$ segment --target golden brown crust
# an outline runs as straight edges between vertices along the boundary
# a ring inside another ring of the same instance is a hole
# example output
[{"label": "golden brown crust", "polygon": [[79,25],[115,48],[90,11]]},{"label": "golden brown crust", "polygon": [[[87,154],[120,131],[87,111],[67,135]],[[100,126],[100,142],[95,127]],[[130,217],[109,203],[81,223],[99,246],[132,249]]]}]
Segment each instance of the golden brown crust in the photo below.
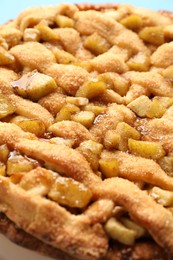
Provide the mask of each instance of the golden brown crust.
[{"label": "golden brown crust", "polygon": [[38,252],[45,255],[52,257],[58,260],[64,259],[65,260],[71,260],[69,259],[75,260],[76,258],[71,257],[73,256],[69,256],[60,250],[57,249],[44,243],[38,239],[30,235],[21,229],[19,228],[2,213],[0,213],[0,229],[2,234],[15,243],[19,245]]},{"label": "golden brown crust", "polygon": [[[66,210],[53,202],[51,203],[45,199],[38,196],[34,197],[31,196],[25,192],[20,188],[18,188],[3,177],[1,177],[1,197],[4,197],[3,202],[0,198],[1,203],[0,210],[2,211],[19,226],[28,233],[47,243],[64,251],[75,257],[80,259],[82,254],[84,259],[97,259],[105,254],[108,248],[107,241],[107,237],[102,227],[99,223],[92,225],[89,218],[83,215],[77,216],[71,214]],[[23,204],[19,202],[23,200]],[[15,211],[11,209],[14,207]]]},{"label": "golden brown crust", "polygon": [[[6,215],[0,212],[0,232],[16,243],[59,260],[88,259],[113,260],[128,259],[137,260],[172,259],[172,257],[151,240],[138,242],[133,246],[124,246],[115,241],[108,249],[108,239],[103,227],[99,224],[101,220],[95,216],[90,217],[87,213],[75,216],[57,205],[47,203],[43,198],[39,198],[37,202],[12,184],[0,176],[1,188],[0,194],[8,200],[2,199],[0,208]],[[62,172],[68,176],[84,184],[91,189],[94,199],[108,199],[112,204],[116,203],[127,209],[130,217],[147,229],[158,244],[169,249],[169,252],[173,252],[172,236],[173,232],[172,215],[168,210],[157,204],[146,194],[129,181],[142,181],[148,184],[154,184],[169,191],[173,190],[171,179],[155,162],[142,158],[136,161],[136,157],[120,152],[114,155],[121,164],[119,177],[101,182],[99,177],[92,172],[89,164],[78,152],[64,146],[44,144],[33,135],[26,133],[15,127],[11,128],[4,123],[0,123],[0,139],[13,148],[17,149],[22,153],[49,164],[58,172]],[[34,8],[23,13],[18,18],[16,23],[22,32],[28,25],[35,25],[45,17],[51,23],[61,8],[62,13],[74,18],[79,33],[70,28],[68,32],[76,39],[76,45],[69,46],[69,38],[65,36],[63,28],[58,34],[60,42],[68,52],[79,58],[78,48],[82,49],[79,34],[84,31],[86,35],[96,32],[102,36],[106,35],[110,45],[116,44],[121,47],[131,50],[133,55],[142,52],[148,55],[148,50],[142,40],[129,30],[125,30],[121,25],[105,16],[104,22],[101,14],[94,11],[121,9],[121,5],[113,4],[98,5],[88,4],[78,4],[74,6],[65,4],[60,7],[51,8],[45,13],[40,9],[39,17],[31,16],[38,10]],[[64,126],[63,122],[53,124],[55,114],[59,111],[59,107],[54,109],[40,100],[38,104],[14,95],[9,82],[17,79],[17,74],[9,72],[9,78],[6,83],[2,78],[1,90],[15,106],[17,114],[31,118],[38,118],[43,121],[48,129],[58,136],[73,140],[77,147],[81,141],[94,140],[101,142],[106,133],[107,129],[111,130],[115,129],[118,123],[122,121],[132,125],[136,119],[133,113],[124,106],[114,105],[109,107],[102,115],[104,122],[99,119],[90,130],[83,128],[74,122]],[[21,66],[37,69],[41,72],[53,77],[60,88],[63,94],[75,95],[82,84],[90,78],[89,69],[69,65],[57,64],[54,56],[51,51],[41,44],[32,42],[12,47],[10,52]],[[172,97],[171,84],[160,75],[150,72],[143,74],[144,83],[140,78],[141,73],[125,73],[128,69],[127,63],[112,52],[102,54],[92,59],[89,64],[96,73],[103,73],[107,71],[120,73],[124,74],[125,79],[132,84],[139,84],[140,92],[161,96],[165,96],[165,85],[167,90],[166,97]],[[173,63],[169,52],[165,53],[165,45],[160,53],[155,52],[151,57],[152,66],[165,68]],[[160,11],[153,17],[146,16],[146,24],[157,25],[157,14],[163,14],[159,25],[169,23],[173,18],[172,12]],[[18,205],[21,199],[31,208],[33,213],[28,218],[24,208],[21,206],[21,215],[15,212],[20,209]],[[147,138],[152,139],[158,126],[153,120],[154,127],[150,130]],[[171,146],[166,139],[162,138],[164,149],[172,153]],[[81,11],[92,10],[88,16],[81,13],[75,15],[76,7]],[[22,33],[16,28],[12,33],[17,34],[16,39],[20,42]],[[126,14],[132,14],[133,7],[126,5],[125,10]],[[81,60],[87,57],[93,57],[89,51],[81,55]],[[65,222],[55,221],[57,215],[65,218]],[[99,26],[93,27],[92,20],[96,18]],[[136,9],[136,14],[145,15],[141,9]],[[8,31],[4,36],[8,41],[11,36]],[[120,97],[120,104],[123,104],[128,101]],[[63,239],[56,237],[57,233],[63,235]],[[47,216],[49,211],[52,211],[51,217]],[[124,18],[122,10],[120,17]],[[99,99],[104,103],[104,97]],[[149,123],[145,128],[151,128]],[[152,170],[157,168],[157,174]],[[61,101],[64,105],[64,96]],[[146,204],[149,209],[146,213]],[[112,33],[117,37],[111,37]],[[42,55],[38,55],[41,49]],[[31,55],[34,59],[28,59]],[[169,56],[166,60],[164,55]],[[103,151],[102,157],[106,156]],[[56,225],[56,232],[53,231]],[[82,26],[79,21],[83,21]],[[168,117],[165,112],[164,117]],[[70,133],[70,129],[75,130]],[[112,157],[111,152],[108,157]],[[99,218],[103,218],[102,213]],[[109,27],[112,31],[108,32]],[[125,41],[128,37],[129,41]],[[161,57],[161,61],[157,56]]]},{"label": "golden brown crust", "polygon": [[[172,214],[154,202],[133,184],[120,178],[108,179],[101,183],[97,177],[91,171],[77,152],[72,152],[73,150],[64,146],[57,146],[49,143],[45,144],[36,140],[26,140],[22,139],[17,142],[13,141],[13,146],[28,155],[52,163],[56,168],[62,172],[68,172],[69,176],[81,181],[85,184],[90,187],[96,198],[107,198],[119,203],[129,210],[131,216],[148,229],[159,244],[163,245],[166,243],[172,251],[171,239],[172,229]],[[50,242],[45,239],[46,234],[44,232],[48,230],[48,226],[43,230],[42,226],[47,223],[41,221],[46,218],[50,226],[49,236],[51,236],[51,244],[56,246],[58,242],[59,248],[66,250],[70,241],[68,236],[64,241],[56,241],[56,237],[51,227],[56,225],[58,229],[59,223],[55,223],[56,217],[50,220],[46,212],[52,211],[52,216],[61,215],[65,222],[66,217],[69,223],[73,220],[73,230],[78,232],[77,241],[73,240],[75,248],[75,243],[77,243],[79,247],[81,237],[79,231],[85,225],[85,218],[81,216],[81,223],[79,218],[74,218],[57,206],[49,203],[42,199],[31,200],[30,197],[21,190],[17,189],[13,184],[1,177],[1,189],[0,194],[2,198],[8,198],[8,200],[4,200],[1,206],[1,210],[5,211],[8,217],[12,219],[31,234],[35,235],[44,241]],[[32,214],[28,217],[22,205],[18,209],[19,202],[21,199],[26,202],[29,207]],[[100,242],[103,250],[103,244],[105,244],[105,250],[106,248],[106,240],[104,240],[104,233],[95,226],[97,235],[97,243],[99,239],[98,233],[103,238]],[[0,134],[1,139],[11,140],[10,136],[13,132],[13,128],[7,132]],[[85,233],[86,241],[82,240],[87,254],[87,248],[90,234]],[[20,217],[10,209],[15,205],[17,212],[21,212]],[[69,227],[60,229],[61,234],[66,233]],[[77,170],[79,159],[83,167]],[[69,162],[64,164],[67,160],[66,155],[72,153],[72,155],[68,157]],[[39,205],[40,212],[35,210]],[[73,249],[73,254],[79,254]],[[127,191],[128,189],[128,200],[126,200]],[[76,176],[76,171],[81,173]],[[69,233],[71,228],[71,223],[70,225]],[[136,202],[136,195],[138,199]],[[168,221],[166,225],[164,224]],[[7,124],[6,127],[8,129]]]},{"label": "golden brown crust", "polygon": [[82,3],[80,4],[76,4],[76,5],[79,9],[79,10],[83,11],[90,10],[92,10],[90,9],[100,11],[106,9],[116,9],[118,6],[118,4],[110,4],[112,3],[108,4],[92,4],[86,3]]},{"label": "golden brown crust", "polygon": [[[45,243],[30,235],[21,229],[19,228],[2,213],[0,213],[0,229],[2,234],[3,234],[15,243],[19,245],[38,252],[44,255],[49,256],[58,260],[73,260],[77,259],[61,251]],[[171,259],[169,255],[162,249],[156,245],[153,241],[148,242],[144,241],[145,242],[139,242],[133,247],[123,246],[119,244],[115,245],[111,248],[109,250],[105,257],[100,260],[121,260],[125,259],[140,260],[140,259],[149,260],[155,259],[162,260],[166,260]]]},{"label": "golden brown crust", "polygon": [[169,19],[173,20],[173,12],[165,10],[161,10],[160,12],[159,10],[159,13],[165,16],[171,18]]}]

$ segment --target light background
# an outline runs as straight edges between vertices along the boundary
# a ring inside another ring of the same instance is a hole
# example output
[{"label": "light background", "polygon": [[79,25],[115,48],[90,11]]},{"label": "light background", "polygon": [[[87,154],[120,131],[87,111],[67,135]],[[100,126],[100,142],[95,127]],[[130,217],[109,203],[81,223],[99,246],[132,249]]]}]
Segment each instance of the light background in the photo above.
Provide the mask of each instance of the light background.
[{"label": "light background", "polygon": [[[57,4],[63,1],[53,0],[0,0],[0,24],[4,23],[10,19],[15,18],[19,12],[28,7],[34,6],[45,5]],[[130,3],[132,4],[140,7],[144,7],[156,10],[160,10],[162,9],[169,10],[173,11],[173,1],[171,0],[146,0],[142,1],[136,0],[119,0],[115,1],[107,0],[82,0],[84,1],[77,0],[71,1],[73,0],[64,0],[64,2],[78,3],[80,2],[101,3],[108,3],[112,2],[116,3]]]},{"label": "light background", "polygon": [[[2,24],[11,19],[15,18],[18,14],[19,12],[28,7],[34,6],[45,5],[57,4],[61,1],[53,0],[0,0],[0,24]],[[7,239],[0,235],[0,260],[17,260],[21,259],[30,260],[52,260],[52,259],[45,257],[39,255],[35,253],[17,246],[8,241]],[[143,1],[135,0],[126,0],[122,1],[120,0],[116,2],[119,3],[128,3],[141,7],[149,8],[155,10],[161,10],[161,9],[173,11],[173,0],[147,0]],[[102,3],[111,2],[111,0],[105,1],[107,0],[84,0],[82,1],[69,1],[67,2],[76,3],[83,2],[98,3]]]}]

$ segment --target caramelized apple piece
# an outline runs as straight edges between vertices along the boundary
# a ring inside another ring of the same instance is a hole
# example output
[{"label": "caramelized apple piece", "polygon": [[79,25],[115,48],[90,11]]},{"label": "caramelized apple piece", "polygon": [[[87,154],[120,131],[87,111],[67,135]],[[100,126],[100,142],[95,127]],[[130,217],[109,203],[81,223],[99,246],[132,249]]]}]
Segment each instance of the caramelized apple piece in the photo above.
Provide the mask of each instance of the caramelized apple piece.
[{"label": "caramelized apple piece", "polygon": [[41,98],[56,90],[57,86],[55,80],[51,77],[44,74],[40,73],[35,70],[33,71],[28,73],[22,76],[19,80],[15,81],[14,80],[11,84],[16,92],[20,95],[25,98],[28,98],[34,101],[38,101]]},{"label": "caramelized apple piece", "polygon": [[145,117],[147,113],[151,106],[152,102],[147,96],[146,96],[143,95],[138,98],[137,98],[133,101],[129,103],[127,107],[131,109],[134,112],[140,117]]},{"label": "caramelized apple piece", "polygon": [[173,155],[168,155],[170,156],[165,156],[162,158],[161,158],[157,161],[160,166],[167,174],[168,175],[172,177],[173,175]]},{"label": "caramelized apple piece", "polygon": [[34,41],[39,42],[40,38],[40,31],[38,29],[30,28],[26,28],[23,34],[23,39],[25,42]]},{"label": "caramelized apple piece", "polygon": [[0,162],[0,176],[5,176],[6,174],[6,165],[4,163]]},{"label": "caramelized apple piece", "polygon": [[84,107],[85,112],[86,111],[90,111],[94,113],[96,117],[97,116],[100,114],[105,112],[106,110],[106,106],[102,105],[95,105],[91,103],[90,103]]},{"label": "caramelized apple piece", "polygon": [[0,94],[0,119],[1,119],[9,115],[14,113],[16,109],[15,108],[6,98],[3,94]]},{"label": "caramelized apple piece", "polygon": [[118,176],[119,172],[119,168],[118,161],[115,159],[105,160],[107,159],[100,159],[99,162],[100,169],[103,174],[106,178],[109,178]]},{"label": "caramelized apple piece", "polygon": [[110,47],[110,45],[105,38],[101,37],[98,33],[93,33],[92,35],[88,36],[84,42],[84,47],[88,49],[96,55],[103,54],[101,53],[107,52]]},{"label": "caramelized apple piece", "polygon": [[136,238],[139,238],[143,236],[144,234],[145,236],[146,231],[145,229],[133,221],[128,218],[122,217],[121,220],[122,224],[126,227],[131,230],[134,230],[136,233]]},{"label": "caramelized apple piece", "polygon": [[89,81],[85,83],[80,87],[76,93],[76,97],[84,97],[90,99],[95,97],[103,93],[106,89],[106,84],[102,81],[96,80],[94,81]]},{"label": "caramelized apple piece", "polygon": [[141,28],[143,23],[142,18],[142,17],[137,14],[132,14],[128,16],[121,20],[120,23],[129,29],[133,30],[137,30]]},{"label": "caramelized apple piece", "polygon": [[87,128],[89,128],[92,124],[94,120],[95,116],[95,114],[93,112],[89,111],[81,111],[79,112],[78,112],[72,115],[71,118],[73,121],[78,122],[85,126]]},{"label": "caramelized apple piece", "polygon": [[48,197],[57,202],[60,204],[71,207],[82,208],[86,206],[90,201],[92,197],[92,195],[90,191],[85,185],[74,180],[70,178],[60,177],[58,177],[52,187],[49,193],[48,192]]},{"label": "caramelized apple piece", "polygon": [[34,27],[35,29],[39,30],[40,34],[40,38],[44,41],[49,41],[47,42],[54,40],[58,40],[58,36],[48,25],[47,21],[45,20],[41,20],[41,22]]},{"label": "caramelized apple piece", "polygon": [[77,106],[84,106],[88,104],[89,102],[90,101],[86,98],[80,97],[73,97],[67,96],[66,99],[66,103],[70,103]]},{"label": "caramelized apple piece", "polygon": [[130,70],[141,71],[148,71],[149,69],[150,63],[150,59],[149,55],[148,55],[144,53],[140,53],[140,52],[128,60],[127,65],[129,66]]},{"label": "caramelized apple piece", "polygon": [[118,124],[116,128],[116,132],[120,137],[120,141],[118,145],[119,149],[119,150],[123,151],[127,151],[128,149],[128,139],[131,138],[137,140],[141,139],[140,138],[140,134],[137,130],[126,123],[125,122],[122,122],[118,123]]},{"label": "caramelized apple piece", "polygon": [[55,56],[57,63],[64,64],[69,64],[75,61],[75,57],[71,54],[63,50],[59,50],[58,48],[54,48],[53,50],[52,48],[52,51]]},{"label": "caramelized apple piece", "polygon": [[80,111],[79,107],[76,106],[76,105],[68,103],[69,104],[65,104],[61,109],[57,115],[56,118],[56,122],[62,121],[63,120],[67,120],[71,119],[71,115],[75,113]]},{"label": "caramelized apple piece", "polygon": [[130,103],[128,105],[129,108],[134,111],[137,115],[141,117],[158,118],[162,117],[165,112],[166,112],[166,108],[167,108],[172,105],[173,99],[168,97],[154,97],[152,101],[146,96],[142,96],[144,95],[141,96]]},{"label": "caramelized apple piece", "polygon": [[116,130],[108,130],[105,135],[104,142],[104,144],[105,148],[109,150],[114,149],[118,149],[121,137],[119,134],[117,134]]},{"label": "caramelized apple piece", "polygon": [[116,73],[111,72],[108,72],[104,73],[100,75],[99,74],[99,79],[105,82],[107,87],[107,88],[111,88],[112,89],[120,95],[122,96],[126,95],[127,92],[129,88],[129,82],[124,78],[118,74]]},{"label": "caramelized apple piece", "polygon": [[82,61],[78,61],[73,64],[74,66],[78,66],[84,69],[89,72],[91,72],[92,68],[92,66],[89,61],[84,61],[86,60]]},{"label": "caramelized apple piece", "polygon": [[162,108],[166,108],[166,109],[170,107],[172,104],[173,106],[173,98],[167,97],[156,96],[153,98],[153,102],[155,102],[156,99],[159,103],[159,104]]},{"label": "caramelized apple piece", "polygon": [[132,151],[132,153],[140,156],[145,158],[149,158],[155,160],[156,160],[164,156],[165,154],[165,152],[161,144],[156,142],[139,141],[131,139],[128,140],[128,146],[131,153]]},{"label": "caramelized apple piece", "polygon": [[122,104],[124,103],[124,99],[117,93],[114,90],[110,89],[106,89],[103,93],[103,94],[98,97],[98,101],[102,103],[107,104],[113,103]]},{"label": "caramelized apple piece", "polygon": [[6,163],[9,155],[9,151],[10,152],[6,144],[2,144],[4,145],[0,145],[0,161],[4,163]]},{"label": "caramelized apple piece", "polygon": [[38,194],[39,195],[43,196],[47,195],[50,190],[55,178],[49,171],[39,167],[27,173],[25,173],[21,180],[19,184],[20,187],[27,191],[31,192],[36,195]]},{"label": "caramelized apple piece", "polygon": [[55,19],[56,24],[60,27],[62,28],[69,27],[73,27],[74,25],[74,21],[70,18],[66,16],[62,15],[58,15]]},{"label": "caramelized apple piece", "polygon": [[15,173],[9,177],[11,182],[15,184],[19,184],[21,180],[25,173],[26,174],[25,172],[17,172],[19,173]]},{"label": "caramelized apple piece", "polygon": [[9,176],[15,173],[22,172],[28,172],[32,170],[35,166],[33,162],[30,159],[29,161],[26,157],[20,156],[22,155],[15,153],[17,152],[11,152],[7,161],[7,175],[9,175]]},{"label": "caramelized apple piece", "polygon": [[164,69],[161,73],[164,78],[169,79],[172,83],[173,79],[173,66],[169,66],[168,68]]},{"label": "caramelized apple piece", "polygon": [[115,240],[116,240],[126,245],[133,245],[135,241],[136,235],[136,231],[126,228],[122,223],[118,221],[114,218],[110,218],[105,225],[105,229],[109,236]]},{"label": "caramelized apple piece", "polygon": [[39,137],[43,135],[46,129],[44,123],[39,119],[29,119],[25,117],[21,116],[17,116],[13,118],[10,121],[10,122],[15,124],[22,128],[24,131],[28,132],[33,133],[37,136]]},{"label": "caramelized apple piece", "polygon": [[152,118],[158,118],[162,117],[165,112],[166,112],[166,108],[164,108],[159,99],[153,99],[153,100],[149,109],[146,114],[147,117]]},{"label": "caramelized apple piece", "polygon": [[171,191],[164,190],[158,187],[153,187],[149,192],[150,196],[152,196],[157,202],[158,203],[166,207],[168,207],[173,206],[173,192]]},{"label": "caramelized apple piece", "polygon": [[100,156],[101,153],[103,148],[103,145],[97,142],[91,140],[87,140],[87,141],[82,142],[79,147],[79,148],[92,151],[95,155]]},{"label": "caramelized apple piece", "polygon": [[140,38],[149,43],[156,45],[160,45],[164,44],[165,40],[164,39],[164,33],[162,27],[156,26],[154,27],[146,27],[139,32],[139,34]]},{"label": "caramelized apple piece", "polygon": [[9,65],[14,63],[15,59],[13,55],[12,55],[6,50],[2,47],[0,45],[0,66]]},{"label": "caramelized apple piece", "polygon": [[99,166],[99,158],[102,151],[103,147],[100,143],[95,142],[91,140],[87,140],[89,141],[85,141],[81,143],[77,149],[86,159],[90,164],[91,168],[95,171],[97,171]]}]

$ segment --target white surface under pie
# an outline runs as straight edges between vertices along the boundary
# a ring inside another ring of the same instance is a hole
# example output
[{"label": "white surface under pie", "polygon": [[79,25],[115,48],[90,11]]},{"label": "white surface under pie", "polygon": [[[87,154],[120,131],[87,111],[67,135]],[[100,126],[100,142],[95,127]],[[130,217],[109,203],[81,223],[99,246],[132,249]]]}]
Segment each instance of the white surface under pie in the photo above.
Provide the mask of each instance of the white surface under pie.
[{"label": "white surface under pie", "polygon": [[4,236],[0,235],[0,260],[37,260],[52,260],[52,258],[47,257],[40,255],[39,254],[32,251],[18,246],[11,242],[7,239]]}]

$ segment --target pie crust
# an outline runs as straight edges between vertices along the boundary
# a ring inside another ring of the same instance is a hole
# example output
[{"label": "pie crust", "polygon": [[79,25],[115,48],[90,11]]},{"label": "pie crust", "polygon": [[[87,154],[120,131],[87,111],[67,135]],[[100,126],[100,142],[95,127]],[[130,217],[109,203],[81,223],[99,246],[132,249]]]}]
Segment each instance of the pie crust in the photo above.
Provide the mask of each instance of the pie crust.
[{"label": "pie crust", "polygon": [[15,243],[59,260],[78,259],[86,260],[151,259],[172,259],[173,251],[173,135],[173,125],[172,121],[173,111],[173,36],[172,13],[167,11],[156,12],[128,5],[114,4],[99,5],[85,4],[60,4],[56,6],[30,8],[23,12],[15,19],[0,27],[0,232]]}]

